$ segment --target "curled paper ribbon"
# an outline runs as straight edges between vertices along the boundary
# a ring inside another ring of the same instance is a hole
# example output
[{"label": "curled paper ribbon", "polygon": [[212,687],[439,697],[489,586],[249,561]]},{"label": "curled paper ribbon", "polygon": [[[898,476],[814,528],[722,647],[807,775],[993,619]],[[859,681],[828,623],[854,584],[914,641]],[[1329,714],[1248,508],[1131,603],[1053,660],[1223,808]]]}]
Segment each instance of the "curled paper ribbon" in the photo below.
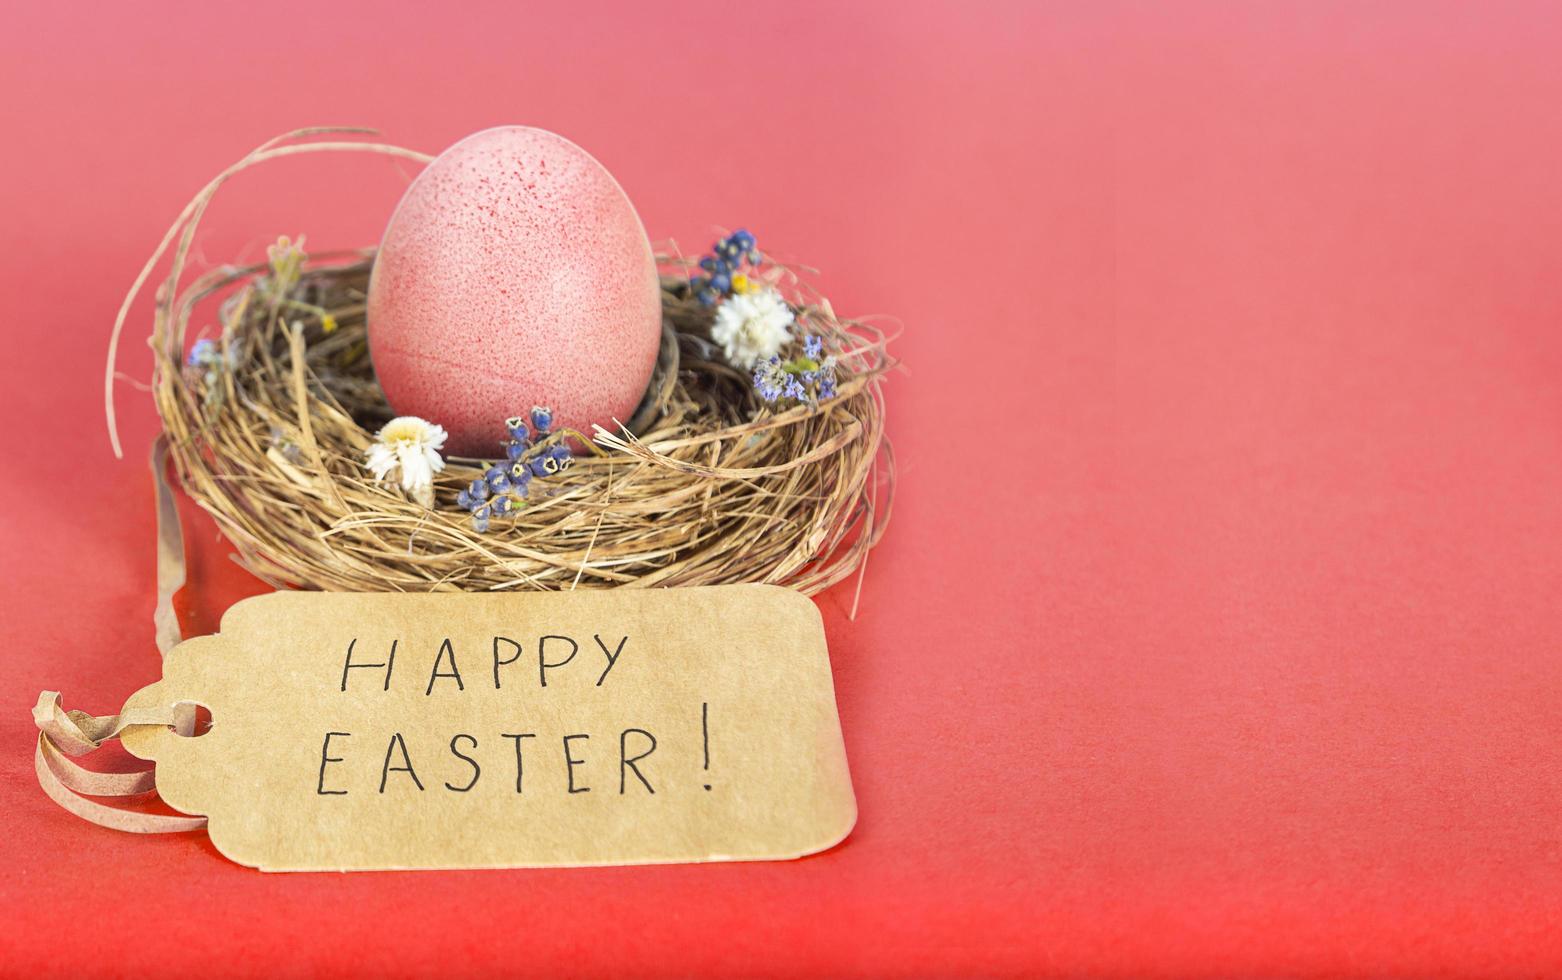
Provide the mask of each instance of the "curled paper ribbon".
[{"label": "curled paper ribbon", "polygon": [[45,793],[64,809],[90,822],[114,829],[137,833],[161,833],[197,830],[205,827],[206,818],[141,812],[112,806],[86,797],[145,798],[155,793],[155,779],[152,770],[111,774],[87,769],[68,758],[93,752],[105,740],[116,737],[129,726],[146,724],[172,727],[181,734],[190,735],[194,725],[194,710],[134,710],[117,715],[97,717],[78,711],[64,711],[58,692],[43,692],[32,713],[40,732],[35,753],[35,773]]},{"label": "curled paper ribbon", "polygon": [[[131,709],[116,715],[97,717],[78,710],[66,711],[61,705],[59,692],[42,692],[32,714],[39,733],[35,755],[35,773],[44,792],[62,808],[94,824],[133,833],[168,833],[204,829],[206,818],[141,812],[108,805],[86,797],[107,797],[137,801],[155,794],[155,776],[152,770],[122,773],[97,772],[78,765],[70,757],[86,755],[133,725],[169,726],[186,737],[194,732],[195,710],[191,704],[157,709]],[[155,614],[158,648],[165,655],[181,638],[171,598],[186,581],[182,534],[166,472],[167,439],[160,436],[153,445],[152,466],[157,492],[158,566],[158,600]]]}]

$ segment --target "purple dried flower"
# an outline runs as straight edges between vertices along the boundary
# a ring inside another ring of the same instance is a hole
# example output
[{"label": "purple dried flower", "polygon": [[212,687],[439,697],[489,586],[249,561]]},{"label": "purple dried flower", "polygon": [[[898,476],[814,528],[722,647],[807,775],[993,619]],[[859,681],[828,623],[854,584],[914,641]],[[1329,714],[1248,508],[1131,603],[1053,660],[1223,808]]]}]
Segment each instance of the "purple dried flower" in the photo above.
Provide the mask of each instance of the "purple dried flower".
[{"label": "purple dried flower", "polygon": [[753,384],[762,399],[767,402],[774,402],[781,396],[786,380],[786,375],[780,364],[779,358],[773,356],[757,365],[753,373]]},{"label": "purple dried flower", "polygon": [[201,338],[194,343],[187,357],[187,366],[204,366],[214,363],[220,359],[215,341],[208,338]]}]

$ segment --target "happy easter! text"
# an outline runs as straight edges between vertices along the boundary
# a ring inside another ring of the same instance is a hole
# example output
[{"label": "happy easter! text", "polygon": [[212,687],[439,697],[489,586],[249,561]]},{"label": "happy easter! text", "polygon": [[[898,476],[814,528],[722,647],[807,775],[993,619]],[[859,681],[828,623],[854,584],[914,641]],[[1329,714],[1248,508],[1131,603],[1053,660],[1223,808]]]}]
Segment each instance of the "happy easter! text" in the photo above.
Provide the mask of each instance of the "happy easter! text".
[{"label": "happy easter! text", "polygon": [[[439,790],[467,794],[484,782],[517,794],[556,790],[570,794],[597,792],[655,794],[668,775],[655,770],[656,735],[642,726],[627,726],[604,732],[536,732],[518,725],[514,730],[432,736],[387,725],[374,732],[325,731],[320,741],[316,795],[345,796],[355,791],[388,794]],[[372,698],[375,691],[390,692],[394,685],[415,685],[425,698],[529,687],[541,691],[566,679],[595,689],[608,683],[630,645],[630,637],[592,635],[589,644],[564,635],[544,635],[527,642],[496,635],[476,658],[445,638],[429,661],[413,666],[398,640],[391,640],[380,654],[368,654],[355,637],[346,645],[337,692]],[[709,707],[703,702],[689,712],[690,723],[676,737],[699,740],[704,769],[699,786],[709,791]]]}]

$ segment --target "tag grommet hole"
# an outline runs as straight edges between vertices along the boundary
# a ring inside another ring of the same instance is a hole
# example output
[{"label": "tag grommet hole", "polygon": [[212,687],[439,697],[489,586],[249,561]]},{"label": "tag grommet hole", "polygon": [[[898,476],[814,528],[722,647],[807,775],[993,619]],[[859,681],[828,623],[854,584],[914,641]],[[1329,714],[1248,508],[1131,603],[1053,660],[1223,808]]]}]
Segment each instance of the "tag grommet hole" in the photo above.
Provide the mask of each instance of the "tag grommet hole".
[{"label": "tag grommet hole", "polygon": [[206,706],[197,702],[187,700],[176,702],[172,705],[173,721],[169,727],[177,736],[194,738],[205,735],[211,728],[213,724],[212,714]]}]

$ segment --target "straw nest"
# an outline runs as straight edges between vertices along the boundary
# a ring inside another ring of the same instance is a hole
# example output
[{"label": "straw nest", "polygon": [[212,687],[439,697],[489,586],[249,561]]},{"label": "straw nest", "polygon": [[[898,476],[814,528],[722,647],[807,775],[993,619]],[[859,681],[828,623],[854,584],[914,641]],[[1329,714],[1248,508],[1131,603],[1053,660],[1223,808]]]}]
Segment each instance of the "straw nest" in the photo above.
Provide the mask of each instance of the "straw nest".
[{"label": "straw nest", "polygon": [[[376,429],[393,415],[374,377],[366,338],[365,297],[373,251],[310,260],[293,280],[264,265],[217,268],[179,287],[196,226],[220,184],[243,170],[276,157],[312,152],[372,152],[427,162],[426,154],[354,138],[365,131],[302,130],[265,144],[214,179],[180,216],[127,298],[111,346],[105,399],[113,432],[112,374],[118,335],[133,298],[171,247],[172,265],[160,289],[150,343],[156,355],[152,389],[180,481],[188,494],[215,519],[245,567],[274,586],[362,592],[684,586],[749,582],[782,584],[812,595],[861,569],[889,521],[894,465],[884,430],[883,376],[893,366],[883,333],[866,323],[841,319],[788,268],[771,265],[769,276],[793,306],[801,332],[820,335],[839,360],[839,395],[825,403],[778,409],[759,400],[746,373],[729,366],[708,339],[713,314],[690,295],[684,260],[662,257],[663,341],[651,385],[635,416],[612,431],[598,427],[571,468],[515,515],[479,534],[455,500],[459,490],[482,474],[486,461],[452,458],[437,479],[434,508],[412,502],[393,484],[376,482],[363,463]],[[186,349],[196,336],[213,337],[228,354],[220,371],[209,373],[186,366]],[[213,305],[217,322],[192,331],[192,318]]]}]

